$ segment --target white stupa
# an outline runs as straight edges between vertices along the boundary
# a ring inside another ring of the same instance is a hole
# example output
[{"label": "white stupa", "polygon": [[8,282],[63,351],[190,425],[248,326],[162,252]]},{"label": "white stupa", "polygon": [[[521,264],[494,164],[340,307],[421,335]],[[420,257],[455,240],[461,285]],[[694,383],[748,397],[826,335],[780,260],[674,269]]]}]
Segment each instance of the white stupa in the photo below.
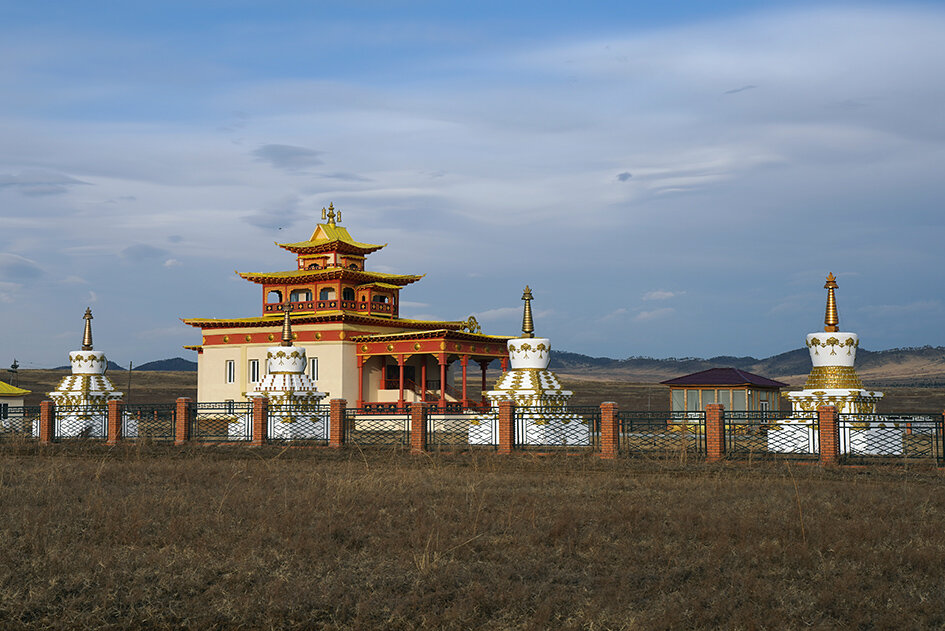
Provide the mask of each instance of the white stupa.
[{"label": "white stupa", "polygon": [[[104,352],[93,350],[91,326],[92,314],[89,307],[84,314],[85,326],[81,350],[70,352],[71,374],[62,379],[55,390],[47,394],[56,403],[56,419],[55,436],[60,437],[86,437],[101,438],[105,437],[105,407],[110,400],[122,398],[123,393],[117,391],[106,374],[107,362]],[[38,433],[38,426],[33,432]]]},{"label": "white stupa", "polygon": [[[865,389],[854,367],[859,338],[856,333],[840,331],[835,292],[838,286],[832,273],[827,276],[825,287],[828,291],[824,331],[811,333],[806,336],[806,343],[812,362],[812,368],[803,390],[788,392],[782,395],[790,401],[796,417],[783,423],[782,430],[790,430],[793,422],[797,440],[816,447],[816,441],[810,420],[820,406],[835,406],[839,414],[871,415],[876,413],[876,405],[884,393]],[[859,453],[868,453],[873,449],[869,446],[877,437],[872,436],[873,432],[866,423],[868,416],[858,416],[860,429],[841,431],[840,452],[848,452],[852,448]],[[788,449],[790,441],[784,441],[783,436],[777,440],[783,450]],[[769,450],[776,439],[769,436]],[[884,453],[889,453],[887,441]]]},{"label": "white stupa", "polygon": [[[513,401],[518,408],[516,414],[519,420],[516,426],[517,442],[538,445],[589,445],[590,434],[587,421],[578,415],[567,412],[566,406],[573,393],[563,389],[556,375],[548,369],[551,347],[549,338],[535,338],[531,306],[532,295],[529,287],[526,287],[522,298],[525,302],[523,321],[523,337],[508,339],[507,344],[511,368],[502,374],[491,391],[485,393],[495,410],[500,401]],[[475,427],[470,427],[469,443],[474,443]],[[520,434],[524,429],[524,440]]]},{"label": "white stupa", "polygon": [[269,439],[300,439],[327,438],[327,414],[318,408],[320,401],[328,395],[317,390],[317,385],[305,372],[307,361],[305,348],[293,346],[289,304],[284,305],[284,318],[281,345],[267,348],[267,373],[255,389],[245,395],[251,399],[264,397],[269,399]]}]

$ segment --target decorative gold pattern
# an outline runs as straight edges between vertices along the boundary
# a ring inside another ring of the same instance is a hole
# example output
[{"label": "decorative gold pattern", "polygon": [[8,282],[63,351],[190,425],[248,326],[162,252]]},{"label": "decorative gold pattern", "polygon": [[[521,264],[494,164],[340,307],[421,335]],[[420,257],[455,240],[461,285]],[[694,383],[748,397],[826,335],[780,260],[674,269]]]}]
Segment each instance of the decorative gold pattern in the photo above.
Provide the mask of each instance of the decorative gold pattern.
[{"label": "decorative gold pattern", "polygon": [[830,337],[822,342],[818,337],[813,337],[805,344],[809,348],[814,348],[815,355],[819,355],[817,348],[824,348],[831,347],[830,355],[837,355],[836,351],[837,347],[842,348],[847,347],[847,355],[851,355],[853,350],[859,347],[859,339],[855,340],[851,337],[842,342],[837,337]]},{"label": "decorative gold pattern", "polygon": [[229,336],[224,336],[223,338],[223,342],[226,343],[230,342],[229,341]]},{"label": "decorative gold pattern", "polygon": [[321,340],[322,336],[322,333],[320,332],[316,332],[314,337],[315,337],[316,340]]},{"label": "decorative gold pattern", "polygon": [[419,351],[421,348],[421,344],[419,343],[415,343],[413,347],[415,351]]},{"label": "decorative gold pattern", "polygon": [[267,337],[268,341],[272,341],[274,339],[274,335],[270,333]]},{"label": "decorative gold pattern", "polygon": [[822,366],[818,367],[813,367],[804,386],[805,390],[826,389],[860,389],[864,387],[852,366]]}]

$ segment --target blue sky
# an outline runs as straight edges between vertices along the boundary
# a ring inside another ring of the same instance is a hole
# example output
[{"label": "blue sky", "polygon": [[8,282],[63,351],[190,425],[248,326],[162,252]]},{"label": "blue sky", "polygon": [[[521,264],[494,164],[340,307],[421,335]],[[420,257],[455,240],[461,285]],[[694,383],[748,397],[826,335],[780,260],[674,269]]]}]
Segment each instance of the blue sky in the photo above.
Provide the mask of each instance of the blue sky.
[{"label": "blue sky", "polygon": [[764,356],[796,348],[822,324],[826,272],[838,275],[841,328],[859,332],[864,349],[944,344],[945,182],[945,9],[937,4],[761,2],[597,3],[306,2],[0,3],[0,364],[59,365],[80,342],[84,307],[93,307],[96,346],[123,364],[181,355],[200,335],[177,318],[255,316],[261,291],[232,272],[292,269],[293,258],[271,243],[307,239],[324,206],[333,201],[356,239],[391,244],[368,260],[376,270],[428,274],[403,292],[402,315],[457,320],[475,313],[488,333],[514,334],[519,330],[522,286],[534,288],[537,330],[559,349],[611,357],[747,355]]}]

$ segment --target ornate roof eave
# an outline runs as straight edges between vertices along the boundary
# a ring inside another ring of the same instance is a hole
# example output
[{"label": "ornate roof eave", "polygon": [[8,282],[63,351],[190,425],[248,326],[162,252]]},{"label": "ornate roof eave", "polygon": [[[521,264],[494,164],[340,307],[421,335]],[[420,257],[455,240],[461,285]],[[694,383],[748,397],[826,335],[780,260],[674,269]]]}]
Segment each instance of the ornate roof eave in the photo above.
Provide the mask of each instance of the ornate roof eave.
[{"label": "ornate roof eave", "polygon": [[392,334],[367,334],[350,337],[353,342],[393,342],[402,340],[423,339],[443,339],[461,341],[503,342],[514,338],[507,336],[500,336],[480,334],[448,329],[437,329],[421,332],[412,332]]},{"label": "ornate roof eave", "polygon": [[[465,321],[432,321],[382,318],[349,313],[341,311],[334,311],[320,314],[291,314],[292,325],[320,323],[342,323],[374,325],[396,328],[415,328],[427,330],[448,329],[458,329],[465,325]],[[202,329],[215,328],[249,328],[278,327],[283,324],[283,314],[275,316],[264,316],[252,318],[211,319],[207,318],[180,318],[183,323],[193,327]]]},{"label": "ornate roof eave", "polygon": [[293,253],[302,255],[323,253],[324,252],[339,252],[364,255],[377,251],[387,246],[389,244],[371,244],[355,242],[348,242],[340,239],[330,240],[308,241],[292,243],[274,243],[279,247]]},{"label": "ornate roof eave", "polygon": [[370,272],[339,267],[333,267],[317,270],[301,270],[265,273],[243,273],[235,271],[241,278],[257,284],[290,284],[298,282],[324,280],[348,280],[358,285],[374,282],[382,282],[399,286],[404,286],[418,281],[426,275],[408,275],[386,274],[378,272]]}]

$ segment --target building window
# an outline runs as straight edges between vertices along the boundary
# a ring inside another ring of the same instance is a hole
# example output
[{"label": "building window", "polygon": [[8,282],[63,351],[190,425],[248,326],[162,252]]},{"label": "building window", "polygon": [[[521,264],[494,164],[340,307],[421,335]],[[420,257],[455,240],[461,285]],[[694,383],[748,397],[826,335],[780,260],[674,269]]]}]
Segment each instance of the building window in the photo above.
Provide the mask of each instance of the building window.
[{"label": "building window", "polygon": [[273,290],[268,292],[266,299],[267,303],[282,303],[282,292],[275,290]]},{"label": "building window", "polygon": [[700,406],[699,397],[699,390],[693,389],[688,389],[686,395],[687,411],[696,412],[701,410]]},{"label": "building window", "polygon": [[322,288],[319,293],[319,300],[331,300],[335,299],[335,289],[328,287],[326,288]]},{"label": "building window", "polygon": [[746,402],[746,390],[733,390],[732,395],[733,396],[732,407],[734,411],[747,411]]},{"label": "building window", "polygon": [[235,364],[235,360],[227,360],[225,363],[225,382],[229,384],[235,383],[236,379]]},{"label": "building window", "polygon": [[342,292],[343,300],[348,301],[355,301],[355,293],[354,289],[349,287],[345,287]]},{"label": "building window", "polygon": [[387,303],[388,301],[388,297],[384,295],[374,295],[372,299],[373,302],[382,303]]},{"label": "building window", "polygon": [[259,359],[253,359],[249,361],[248,367],[249,379],[250,383],[258,383],[260,379],[259,368]]},{"label": "building window", "polygon": [[731,410],[731,390],[718,390],[718,403],[724,406],[726,410]]},{"label": "building window", "polygon": [[673,389],[671,393],[672,411],[685,411],[685,394],[684,390],[680,389]]},{"label": "building window", "polygon": [[311,300],[311,293],[309,290],[301,289],[296,289],[291,292],[290,297],[290,302],[302,302]]},{"label": "building window", "polygon": [[318,381],[318,358],[310,358],[310,376],[313,381]]}]

